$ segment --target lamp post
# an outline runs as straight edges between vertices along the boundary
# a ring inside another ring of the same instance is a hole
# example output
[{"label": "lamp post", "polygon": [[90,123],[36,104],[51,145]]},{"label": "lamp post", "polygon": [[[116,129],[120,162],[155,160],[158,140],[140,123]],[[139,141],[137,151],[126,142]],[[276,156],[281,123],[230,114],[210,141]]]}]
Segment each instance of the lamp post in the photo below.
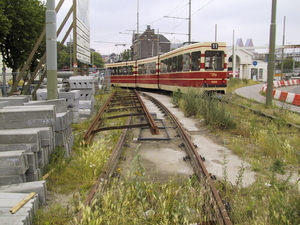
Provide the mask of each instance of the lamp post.
[{"label": "lamp post", "polygon": [[154,46],[153,41],[150,39],[147,40],[151,42],[152,49],[152,53],[151,57],[153,57],[153,56],[154,52],[153,54],[154,47],[153,49]]}]

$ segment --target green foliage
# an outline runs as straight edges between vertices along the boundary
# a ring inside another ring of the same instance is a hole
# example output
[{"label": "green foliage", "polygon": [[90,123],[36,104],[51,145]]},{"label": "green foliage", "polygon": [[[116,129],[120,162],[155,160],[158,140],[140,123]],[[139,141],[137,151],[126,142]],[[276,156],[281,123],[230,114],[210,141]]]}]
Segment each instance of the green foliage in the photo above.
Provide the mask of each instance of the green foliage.
[{"label": "green foliage", "polygon": [[70,56],[65,50],[61,50],[58,54],[58,59],[57,57],[58,61],[57,66],[58,69],[62,69],[65,66],[69,66],[70,64]]},{"label": "green foliage", "polygon": [[205,120],[206,124],[207,124],[215,128],[222,129],[222,130],[227,129],[231,129],[235,128],[236,125],[234,119],[229,113],[226,109],[226,103],[223,102],[216,98],[206,95],[204,95],[199,102],[198,106],[199,110],[199,114],[201,114]]},{"label": "green foliage", "polygon": [[34,218],[33,225],[42,225],[40,224],[47,225],[63,225],[68,224],[72,217],[72,215],[68,210],[67,208],[62,206],[63,205],[58,204],[58,205],[51,206],[48,210],[48,213],[46,214],[39,210],[38,211]]},{"label": "green foliage", "polygon": [[246,86],[257,84],[260,82],[252,80],[244,79],[234,78],[230,78],[228,82],[227,92],[229,93],[234,91],[235,89]]},{"label": "green foliage", "polygon": [[126,61],[124,62],[129,61],[131,60],[131,50],[129,49],[128,49],[124,50],[124,52],[122,54],[122,61]]},{"label": "green foliage", "polygon": [[284,163],[282,159],[277,158],[273,160],[271,167],[271,171],[281,174],[284,174],[285,172],[284,167]]},{"label": "green foliage", "polygon": [[[4,29],[0,34],[0,50],[2,54],[5,64],[15,72],[22,67],[37,40],[45,26],[45,13],[46,9],[45,5],[38,0],[24,0],[16,1],[2,0],[2,14],[1,19],[5,18]],[[1,24],[1,30],[2,28],[2,22]]]},{"label": "green foliage", "polygon": [[200,95],[197,90],[198,89],[193,88],[189,88],[187,92],[182,97],[182,108],[183,106],[185,116],[189,117],[194,116],[196,116],[198,112],[199,102],[199,95]]},{"label": "green foliage", "polygon": [[97,52],[92,52],[91,55],[91,57],[93,64],[94,65],[98,68],[102,68],[104,67],[104,63],[101,55]]},{"label": "green foliage", "polygon": [[172,94],[172,98],[171,100],[172,104],[173,104],[177,107],[179,107],[180,99],[181,101],[182,97],[183,94],[180,90],[179,88],[178,90],[173,92]]},{"label": "green foliage", "polygon": [[[287,57],[287,58],[283,60],[283,65],[284,71],[288,70],[292,70],[294,65],[295,69],[296,68],[300,67],[300,62],[296,61],[295,61],[293,57]],[[282,62],[280,62],[276,64],[276,69],[281,70]]]},{"label": "green foliage", "polygon": [[200,223],[206,221],[210,216],[205,209],[205,205],[209,205],[208,198],[204,197],[201,193],[205,193],[202,186],[198,183],[194,183],[190,180],[182,180],[178,178],[174,178],[163,183],[157,183],[144,180],[144,176],[136,176],[136,178],[126,179],[121,181],[116,179],[112,182],[109,189],[98,197],[97,201],[94,202],[93,208],[89,207],[84,208],[82,224],[96,225],[107,224],[130,224],[134,225],[147,224],[187,224]]}]

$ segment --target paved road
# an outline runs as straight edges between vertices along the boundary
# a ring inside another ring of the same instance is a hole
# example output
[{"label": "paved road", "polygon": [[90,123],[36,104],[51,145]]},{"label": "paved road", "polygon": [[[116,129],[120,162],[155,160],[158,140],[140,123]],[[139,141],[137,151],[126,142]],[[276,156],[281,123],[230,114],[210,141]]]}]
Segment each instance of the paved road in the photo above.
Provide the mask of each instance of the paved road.
[{"label": "paved road", "polygon": [[[266,97],[262,96],[260,93],[260,92],[262,89],[263,84],[258,84],[256,85],[249,86],[241,88],[240,88],[236,90],[235,91],[236,94],[244,97],[249,99],[253,99],[260,102],[265,103],[266,103]],[[300,113],[300,107],[290,104],[278,101],[273,100],[273,104],[274,103],[279,107],[283,107],[299,113]],[[300,93],[300,87],[298,86],[290,86],[288,87],[284,87],[280,88],[280,90],[285,91],[297,93]]]}]

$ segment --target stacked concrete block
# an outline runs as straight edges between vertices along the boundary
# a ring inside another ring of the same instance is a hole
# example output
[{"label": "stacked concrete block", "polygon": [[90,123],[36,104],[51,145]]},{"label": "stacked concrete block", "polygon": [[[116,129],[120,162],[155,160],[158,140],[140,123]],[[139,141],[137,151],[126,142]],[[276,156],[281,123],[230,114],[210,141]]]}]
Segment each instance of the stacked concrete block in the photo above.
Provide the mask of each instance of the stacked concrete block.
[{"label": "stacked concrete block", "polygon": [[54,128],[56,120],[56,109],[54,105],[43,105],[39,106],[8,106],[0,110],[0,151],[22,150],[26,151],[29,164],[29,167],[25,175],[26,179],[25,182],[32,181],[36,181],[41,177],[44,170],[49,161],[50,155],[54,150],[55,146],[55,132]]},{"label": "stacked concrete block", "polygon": [[7,151],[3,152],[0,152],[0,185],[4,185],[8,183],[19,183],[26,182],[25,173],[26,171],[29,167],[27,158],[26,151]]},{"label": "stacked concrete block", "polygon": [[34,192],[38,194],[39,202],[42,206],[43,205],[46,203],[47,197],[47,190],[46,181],[37,181],[33,182],[21,183],[16,184],[4,185],[0,186],[0,193],[29,193]]},{"label": "stacked concrete block", "polygon": [[[51,105],[52,104],[56,106],[56,120],[54,128],[55,132],[54,139],[55,143],[55,147],[59,146],[63,147],[63,149],[65,152],[65,157],[69,157],[71,153],[73,145],[74,140],[73,137],[71,125],[73,121],[73,113],[69,110],[68,109],[72,108],[72,106],[76,106],[71,104],[67,104],[73,101],[72,100],[71,98],[70,101],[65,101],[70,99],[61,98],[61,99],[50,100],[34,101],[26,103],[23,104],[26,106]],[[73,94],[66,94],[63,96],[67,97],[74,96],[74,95],[74,91]],[[75,93],[75,97],[79,97],[79,92],[75,92],[77,95]],[[49,150],[51,154],[52,153],[54,148],[50,148]]]},{"label": "stacked concrete block", "polygon": [[6,105],[4,106],[15,106],[22,105],[24,103],[28,102],[30,98],[27,96],[17,96],[19,97],[13,96],[9,96],[11,97],[0,97],[0,102],[6,102]]},{"label": "stacked concrete block", "polygon": [[56,146],[59,146],[63,148],[65,153],[65,157],[67,158],[70,156],[73,146],[74,141],[74,137],[72,132],[72,128],[71,126],[73,119],[72,114],[69,110],[68,112],[62,113],[57,113],[57,117],[56,118],[57,120],[55,126],[55,136]]},{"label": "stacked concrete block", "polygon": [[93,76],[73,76],[69,78],[70,88],[72,90],[79,90],[80,92],[79,107],[79,112],[80,116],[90,116],[92,112],[95,100],[94,101],[95,89],[95,77]]},{"label": "stacked concrete block", "polygon": [[66,100],[67,108],[71,113],[72,117],[72,122],[76,123],[80,122],[79,111],[79,105],[80,91],[76,90],[71,90],[73,91],[65,92],[59,92],[58,95],[60,99],[64,99]]},{"label": "stacked concrete block", "polygon": [[18,193],[0,193],[0,225],[6,225],[8,224],[13,225],[22,224],[27,225],[31,225],[33,221],[33,218],[37,211],[39,207],[39,199],[37,194],[32,198],[15,213],[11,215],[10,209],[16,205],[29,195],[28,194]]},{"label": "stacked concrete block", "polygon": [[[41,140],[41,133],[43,133],[44,136],[48,134],[53,134],[48,129],[48,132],[41,132],[40,132],[38,128],[27,129],[14,129],[0,130],[0,153],[8,153],[14,150],[26,151],[27,163],[28,161],[28,169],[24,172],[25,178],[24,182],[32,181],[36,181],[40,178],[46,164],[46,159],[45,154],[46,150],[42,147]],[[3,180],[2,184],[12,184],[13,182],[8,183],[7,180]],[[0,179],[1,182],[1,176]]]},{"label": "stacked concrete block", "polygon": [[56,107],[48,105],[50,106],[28,107],[23,106],[21,107],[5,107],[2,109],[0,109],[0,129],[16,129],[20,128],[39,127],[54,127],[55,123],[55,117],[56,119],[55,112],[55,108]]}]

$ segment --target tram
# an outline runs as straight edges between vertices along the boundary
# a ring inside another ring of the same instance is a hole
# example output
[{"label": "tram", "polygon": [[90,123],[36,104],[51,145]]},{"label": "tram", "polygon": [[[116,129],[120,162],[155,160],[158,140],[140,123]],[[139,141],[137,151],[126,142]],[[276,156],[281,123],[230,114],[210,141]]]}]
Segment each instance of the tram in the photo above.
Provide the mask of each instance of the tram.
[{"label": "tram", "polygon": [[137,88],[159,89],[169,91],[175,91],[179,90],[185,92],[190,87],[202,88],[205,91],[211,91],[225,94],[227,85],[227,78],[226,43],[222,42],[204,42],[187,45],[159,56],[133,61],[105,64],[105,68],[109,69],[111,73],[111,85],[113,86]]}]

